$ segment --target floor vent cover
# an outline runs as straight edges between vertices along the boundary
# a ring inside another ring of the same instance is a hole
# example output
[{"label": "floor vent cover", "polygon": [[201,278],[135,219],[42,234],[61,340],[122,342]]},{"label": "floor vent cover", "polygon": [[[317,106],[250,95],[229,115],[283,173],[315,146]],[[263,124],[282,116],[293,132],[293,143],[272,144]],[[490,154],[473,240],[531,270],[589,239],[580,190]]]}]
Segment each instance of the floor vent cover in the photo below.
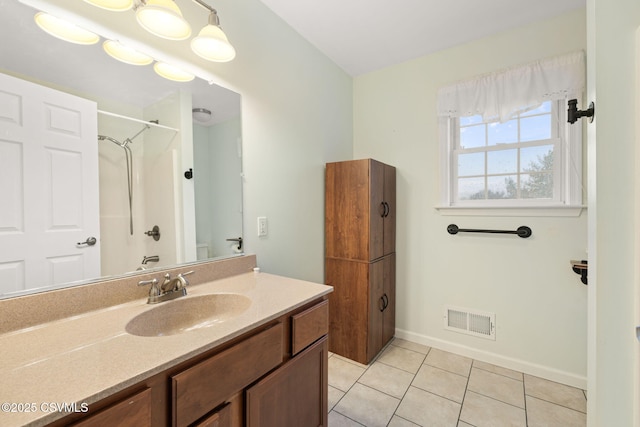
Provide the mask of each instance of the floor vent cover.
[{"label": "floor vent cover", "polygon": [[457,307],[449,306],[445,306],[444,311],[444,328],[453,331],[488,339],[495,340],[495,314]]}]

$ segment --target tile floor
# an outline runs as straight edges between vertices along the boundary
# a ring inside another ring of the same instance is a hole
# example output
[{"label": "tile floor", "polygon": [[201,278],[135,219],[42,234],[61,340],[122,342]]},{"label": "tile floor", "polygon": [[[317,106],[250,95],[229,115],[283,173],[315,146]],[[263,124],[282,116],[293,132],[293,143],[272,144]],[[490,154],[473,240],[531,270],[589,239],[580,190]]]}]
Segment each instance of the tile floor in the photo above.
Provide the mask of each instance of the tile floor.
[{"label": "tile floor", "polygon": [[358,426],[376,427],[381,426],[398,427],[407,426],[464,427],[537,426],[554,427],[586,426],[586,395],[585,391],[518,372],[396,338],[367,366],[331,353],[329,357],[329,427]]}]

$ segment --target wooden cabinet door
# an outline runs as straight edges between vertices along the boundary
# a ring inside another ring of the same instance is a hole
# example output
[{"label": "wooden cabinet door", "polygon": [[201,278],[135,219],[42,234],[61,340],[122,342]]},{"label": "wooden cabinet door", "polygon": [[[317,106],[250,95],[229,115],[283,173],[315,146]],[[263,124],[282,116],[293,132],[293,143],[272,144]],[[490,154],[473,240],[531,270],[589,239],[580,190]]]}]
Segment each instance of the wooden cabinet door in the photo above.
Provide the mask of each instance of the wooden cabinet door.
[{"label": "wooden cabinet door", "polygon": [[368,261],[370,256],[368,231],[369,227],[370,205],[368,160],[342,162],[326,164],[325,189],[325,212],[326,256],[336,258],[360,260]]},{"label": "wooden cabinet door", "polygon": [[334,259],[328,258],[326,262],[325,276],[327,284],[333,286],[334,290],[329,296],[329,347],[331,351],[362,363],[367,363],[367,347],[370,305],[369,298],[369,263]]},{"label": "wooden cabinet door", "polygon": [[383,259],[369,264],[370,276],[369,311],[369,331],[367,345],[367,356],[366,361],[360,363],[367,363],[383,348],[383,326],[385,306],[385,300],[383,296],[384,292],[384,274],[385,260]]},{"label": "wooden cabinet door", "polygon": [[396,230],[396,170],[394,166],[384,165],[384,182],[383,187],[384,197],[383,195],[386,211],[384,215],[383,244],[383,254],[387,255],[395,252]]},{"label": "wooden cabinet door", "polygon": [[368,231],[370,241],[369,256],[368,261],[373,261],[391,253],[395,252],[396,226],[395,227],[396,215],[396,168],[374,160],[370,160],[370,171],[369,175],[370,195],[370,227]]},{"label": "wooden cabinet door", "polygon": [[369,304],[370,316],[367,358],[367,361],[361,363],[367,363],[374,358],[385,345],[392,339],[395,334],[395,254],[390,254],[375,262],[370,264],[370,300]]},{"label": "wooden cabinet door", "polygon": [[[384,255],[384,242],[385,216],[387,212],[387,207],[385,203],[384,183],[385,183],[385,164],[370,159],[369,164],[369,190],[370,194],[369,199],[370,200],[369,213],[370,218],[369,227],[367,231],[369,240],[369,256],[366,261],[371,261],[379,258]],[[360,232],[365,234],[365,229]]]},{"label": "wooden cabinet door", "polygon": [[383,294],[384,306],[382,322],[382,346],[386,345],[395,335],[395,320],[396,312],[395,308],[396,304],[395,299],[396,301],[396,271],[395,252],[385,257],[382,261],[384,265],[383,268]]},{"label": "wooden cabinet door", "polygon": [[344,162],[328,163],[325,178],[325,215],[326,253],[327,257],[368,261],[372,259],[370,236],[372,228],[379,227],[382,231],[382,223],[370,225],[370,217],[382,219],[378,211],[378,206],[381,201],[381,195],[376,197],[378,204],[373,208],[369,171],[369,159]]},{"label": "wooden cabinet door", "polygon": [[326,256],[330,257],[364,261],[372,261],[395,251],[396,187],[396,168],[372,159],[357,160],[326,164],[325,189],[325,212]]},{"label": "wooden cabinet door", "polygon": [[327,352],[327,338],[324,337],[246,391],[246,427],[297,427],[301,426],[310,427],[327,426],[328,371]]}]

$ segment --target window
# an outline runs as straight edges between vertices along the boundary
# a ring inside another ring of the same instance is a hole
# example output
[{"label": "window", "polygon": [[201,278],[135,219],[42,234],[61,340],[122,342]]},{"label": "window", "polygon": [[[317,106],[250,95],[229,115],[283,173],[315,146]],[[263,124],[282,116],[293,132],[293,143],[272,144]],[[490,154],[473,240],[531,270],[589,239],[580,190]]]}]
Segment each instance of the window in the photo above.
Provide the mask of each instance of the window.
[{"label": "window", "polygon": [[[526,65],[522,70],[516,69],[481,77],[480,94],[476,93],[472,81],[448,88],[439,94],[439,114],[444,107],[445,114],[440,114],[442,162],[444,166],[442,179],[443,207],[462,208],[492,208],[565,207],[582,205],[581,157],[582,138],[579,125],[570,126],[566,119],[566,95],[556,91],[557,96],[549,96],[548,88],[532,88],[541,92],[538,96],[523,93],[520,86],[513,90],[506,110],[495,100],[511,94],[505,88],[505,74],[530,72]],[[485,91],[491,90],[491,84],[487,85],[487,78],[498,76],[495,90],[500,93],[494,97]],[[471,104],[465,104],[465,95],[469,95]],[[514,79],[521,84],[522,79]],[[442,101],[442,96],[449,100]]]}]

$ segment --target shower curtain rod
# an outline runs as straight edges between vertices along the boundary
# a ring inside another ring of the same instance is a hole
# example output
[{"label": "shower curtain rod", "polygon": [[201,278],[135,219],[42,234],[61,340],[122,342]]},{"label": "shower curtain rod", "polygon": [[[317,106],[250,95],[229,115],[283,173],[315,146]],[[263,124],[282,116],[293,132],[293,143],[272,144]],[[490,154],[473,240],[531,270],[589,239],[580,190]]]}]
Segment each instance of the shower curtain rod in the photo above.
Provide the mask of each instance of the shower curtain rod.
[{"label": "shower curtain rod", "polygon": [[163,129],[170,130],[175,132],[179,132],[179,129],[174,128],[162,125],[156,123],[151,121],[147,121],[126,116],[106,111],[102,110],[98,110],[97,109],[98,113],[118,118],[120,118],[135,122],[141,123]]}]

